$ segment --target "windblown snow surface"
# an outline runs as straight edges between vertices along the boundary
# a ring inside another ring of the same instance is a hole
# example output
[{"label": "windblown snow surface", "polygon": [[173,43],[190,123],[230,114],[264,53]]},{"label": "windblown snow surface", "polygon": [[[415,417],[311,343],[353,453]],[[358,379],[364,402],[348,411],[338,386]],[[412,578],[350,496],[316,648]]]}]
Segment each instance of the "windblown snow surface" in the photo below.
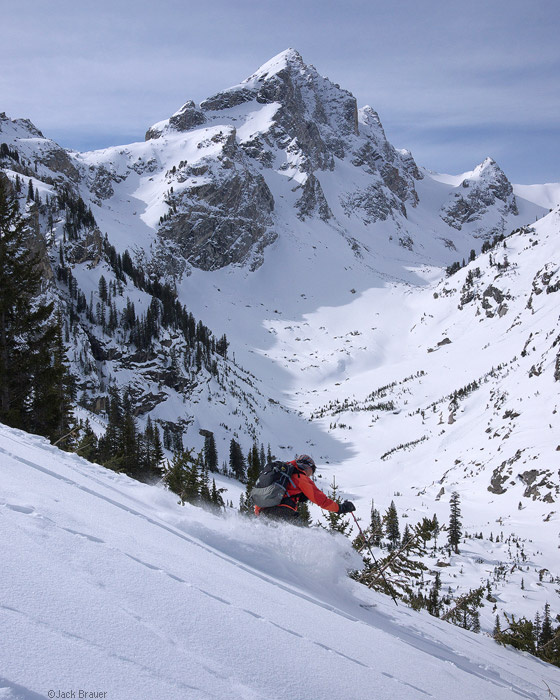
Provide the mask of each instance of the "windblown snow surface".
[{"label": "windblown snow surface", "polygon": [[2,543],[2,573],[0,580],[0,697],[4,700],[73,697],[96,697],[119,700],[167,699],[317,699],[327,698],[412,700],[418,698],[504,699],[548,697],[545,682],[556,694],[560,689],[559,670],[528,655],[503,648],[484,635],[476,635],[399,605],[347,578],[346,570],[360,564],[347,539],[316,528],[302,530],[289,526],[272,526],[237,515],[217,515],[192,506],[178,506],[175,496],[156,486],[144,485],[60,451],[42,439],[0,425],[0,536]]}]

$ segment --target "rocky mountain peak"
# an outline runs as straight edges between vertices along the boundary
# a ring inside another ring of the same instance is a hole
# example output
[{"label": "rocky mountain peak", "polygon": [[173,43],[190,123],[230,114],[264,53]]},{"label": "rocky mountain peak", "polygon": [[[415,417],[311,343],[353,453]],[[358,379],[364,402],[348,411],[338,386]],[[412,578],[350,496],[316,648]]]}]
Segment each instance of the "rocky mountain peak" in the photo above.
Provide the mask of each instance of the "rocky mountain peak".
[{"label": "rocky mountain peak", "polygon": [[243,81],[245,83],[250,83],[255,80],[262,81],[285,70],[297,72],[305,72],[310,70],[304,62],[300,53],[296,49],[289,48],[279,53],[264,64],[253,74]]},{"label": "rocky mountain peak", "polygon": [[206,122],[206,118],[203,112],[197,108],[193,101],[189,100],[176,112],[167,120],[154,125],[146,132],[145,141],[158,138],[164,133],[168,131],[175,131],[182,132],[202,126]]},{"label": "rocky mountain peak", "polygon": [[[11,119],[3,111],[0,115],[0,141],[11,150],[11,169],[23,175],[35,177],[48,176],[61,180],[76,182],[80,177],[70,153],[50,139],[46,138],[40,130],[28,119]],[[31,171],[31,163],[35,164]],[[25,160],[27,165],[22,165]]]},{"label": "rocky mountain peak", "polygon": [[208,122],[239,122],[243,117],[238,108],[245,104],[252,113],[262,105],[277,105],[277,109],[270,122],[268,131],[276,146],[284,148],[288,140],[295,139],[307,161],[304,167],[309,172],[318,169],[333,169],[333,156],[343,157],[347,149],[343,143],[344,138],[358,134],[358,113],[356,99],[352,94],[319,74],[313,66],[305,64],[300,54],[294,49],[288,49],[269,60],[250,76],[238,84],[217,93],[203,100],[198,107],[191,101],[186,102],[172,117],[152,126],[146,134],[146,140],[154,139],[169,131],[188,131],[199,127]]},{"label": "rocky mountain peak", "polygon": [[[463,179],[455,192],[451,193],[448,201],[442,208],[441,216],[444,221],[454,228],[461,230],[465,224],[474,224],[493,208],[497,216],[496,225],[489,232],[485,231],[485,236],[502,233],[505,219],[510,214],[517,215],[518,209],[512,186],[505,174],[493,158],[488,157]],[[480,233],[475,227],[475,235]]]},{"label": "rocky mountain peak", "polygon": [[39,138],[44,139],[45,137],[37,127],[28,119],[12,119],[7,116],[5,112],[0,112],[0,132],[4,133],[4,138]]},{"label": "rocky mountain peak", "polygon": [[473,183],[480,180],[490,184],[493,183],[504,183],[509,181],[503,171],[494,159],[490,157],[486,157],[483,162],[479,164],[465,180],[471,183]]},{"label": "rocky mountain peak", "polygon": [[[347,218],[356,216],[367,226],[390,217],[407,217],[407,207],[417,207],[418,199],[414,183],[421,175],[410,153],[397,151],[388,141],[377,112],[370,105],[359,110],[354,96],[304,62],[299,52],[290,48],[273,57],[240,83],[208,97],[199,104],[189,100],[170,118],[153,126],[145,136],[148,141],[165,135],[185,133],[189,154],[196,147],[198,165],[193,165],[192,158],[177,157],[177,184],[172,211],[160,226],[159,235],[179,246],[189,263],[207,270],[251,259],[255,245],[275,239],[275,187],[282,191],[287,182],[294,181],[284,196],[295,194],[293,202],[294,212],[300,221],[315,217],[344,229]],[[352,166],[353,187],[336,195],[324,193],[323,186],[330,173],[337,179],[338,169]],[[244,199],[233,192],[258,192],[267,203],[258,216],[248,217]],[[207,211],[208,198],[216,200],[222,197],[236,202],[237,212],[228,205],[216,220],[217,208]],[[246,245],[237,246],[235,254],[224,250],[236,230],[247,230]],[[216,233],[226,228],[231,231],[224,237]],[[201,205],[201,198],[205,201],[198,216],[193,214]],[[203,174],[204,183],[192,179]],[[230,134],[224,142],[220,141],[224,133]],[[204,236],[192,234],[203,229]]]}]

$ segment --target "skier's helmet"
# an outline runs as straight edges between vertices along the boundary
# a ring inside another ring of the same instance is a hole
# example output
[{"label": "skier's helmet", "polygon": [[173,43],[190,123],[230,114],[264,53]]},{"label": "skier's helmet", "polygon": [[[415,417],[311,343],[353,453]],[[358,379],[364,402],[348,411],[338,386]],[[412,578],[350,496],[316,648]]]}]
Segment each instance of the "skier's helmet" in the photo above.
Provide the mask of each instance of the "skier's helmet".
[{"label": "skier's helmet", "polygon": [[305,454],[296,456],[296,460],[297,464],[302,468],[311,468],[314,474],[316,469],[316,465],[312,457]]}]

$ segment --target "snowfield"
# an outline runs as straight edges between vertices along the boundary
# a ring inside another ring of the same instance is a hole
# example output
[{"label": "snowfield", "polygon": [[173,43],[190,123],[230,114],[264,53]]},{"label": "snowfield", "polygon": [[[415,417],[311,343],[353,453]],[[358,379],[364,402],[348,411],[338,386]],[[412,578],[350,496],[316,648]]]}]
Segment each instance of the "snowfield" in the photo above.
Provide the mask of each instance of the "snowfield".
[{"label": "snowfield", "polygon": [[100,697],[118,700],[235,698],[297,700],[342,697],[354,700],[477,699],[547,698],[546,682],[555,693],[560,692],[559,670],[528,655],[500,647],[486,636],[469,633],[422,613],[413,612],[347,578],[344,571],[360,564],[347,539],[318,529],[302,530],[287,526],[271,526],[230,513],[220,516],[192,506],[180,507],[171,493],[136,482],[56,449],[40,438],[0,426],[0,537],[2,541],[2,575],[0,579],[0,699],[21,700],[58,697]]},{"label": "snowfield", "polygon": [[[53,448],[41,439],[0,426],[0,519],[2,546],[0,591],[0,700],[74,696],[123,699],[278,698],[287,699],[548,698],[545,682],[560,696],[559,669],[498,646],[488,635],[503,612],[533,620],[548,602],[553,619],[560,614],[559,528],[560,470],[560,184],[512,185],[492,157],[460,175],[431,173],[388,142],[379,117],[288,49],[244,81],[196,105],[189,100],[173,116],[150,127],[146,141],[84,153],[65,151],[26,120],[0,115],[1,169],[20,190],[20,203],[45,243],[44,264],[52,273],[51,292],[67,321],[68,358],[81,390],[75,415],[104,432],[107,389],[133,390],[139,431],[149,419],[161,427],[177,426],[183,447],[201,450],[206,430],[215,434],[220,466],[226,465],[232,438],[248,453],[254,441],[285,461],[304,451],[317,459],[317,484],[326,492],[335,476],[342,497],[353,500],[366,527],[373,502],[382,515],[394,500],[402,530],[436,514],[441,526],[448,522],[450,494],[460,494],[463,537],[458,555],[443,552],[447,532],[423,558],[428,570],[415,591],[425,595],[439,570],[443,594],[455,600],[472,588],[488,586],[478,636],[401,606],[347,578],[346,571],[362,564],[348,540],[323,531],[268,526],[229,509],[221,515],[186,505],[158,486],[146,486]],[[177,328],[161,327],[145,357],[131,341],[123,316],[130,304],[140,318],[156,299],[111,263],[104,237],[116,254],[129,253],[136,269],[176,290],[177,300],[218,338],[227,333],[228,358],[216,358],[216,373],[196,367]],[[217,474],[226,501],[237,506],[245,485]],[[96,220],[66,232],[80,199]],[[119,324],[107,334],[108,303],[99,296],[103,276]],[[77,311],[76,291],[90,304],[91,315]],[[70,270],[77,289],[64,282]]]}]

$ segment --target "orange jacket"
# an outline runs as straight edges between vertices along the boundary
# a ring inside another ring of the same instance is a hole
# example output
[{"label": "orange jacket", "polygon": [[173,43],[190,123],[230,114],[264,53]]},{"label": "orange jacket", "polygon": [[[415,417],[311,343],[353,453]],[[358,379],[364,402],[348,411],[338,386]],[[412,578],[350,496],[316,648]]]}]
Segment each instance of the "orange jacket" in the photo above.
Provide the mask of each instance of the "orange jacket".
[{"label": "orange jacket", "polygon": [[[338,512],[339,508],[339,504],[326,496],[314,483],[306,474],[300,471],[294,471],[291,478],[295,486],[289,485],[285,496],[283,500],[279,505],[289,508],[294,511],[297,510],[298,503],[302,495],[306,496],[312,502],[324,509],[333,512]],[[262,509],[255,505],[255,513],[258,515]],[[288,463],[296,466],[295,461]]]}]

